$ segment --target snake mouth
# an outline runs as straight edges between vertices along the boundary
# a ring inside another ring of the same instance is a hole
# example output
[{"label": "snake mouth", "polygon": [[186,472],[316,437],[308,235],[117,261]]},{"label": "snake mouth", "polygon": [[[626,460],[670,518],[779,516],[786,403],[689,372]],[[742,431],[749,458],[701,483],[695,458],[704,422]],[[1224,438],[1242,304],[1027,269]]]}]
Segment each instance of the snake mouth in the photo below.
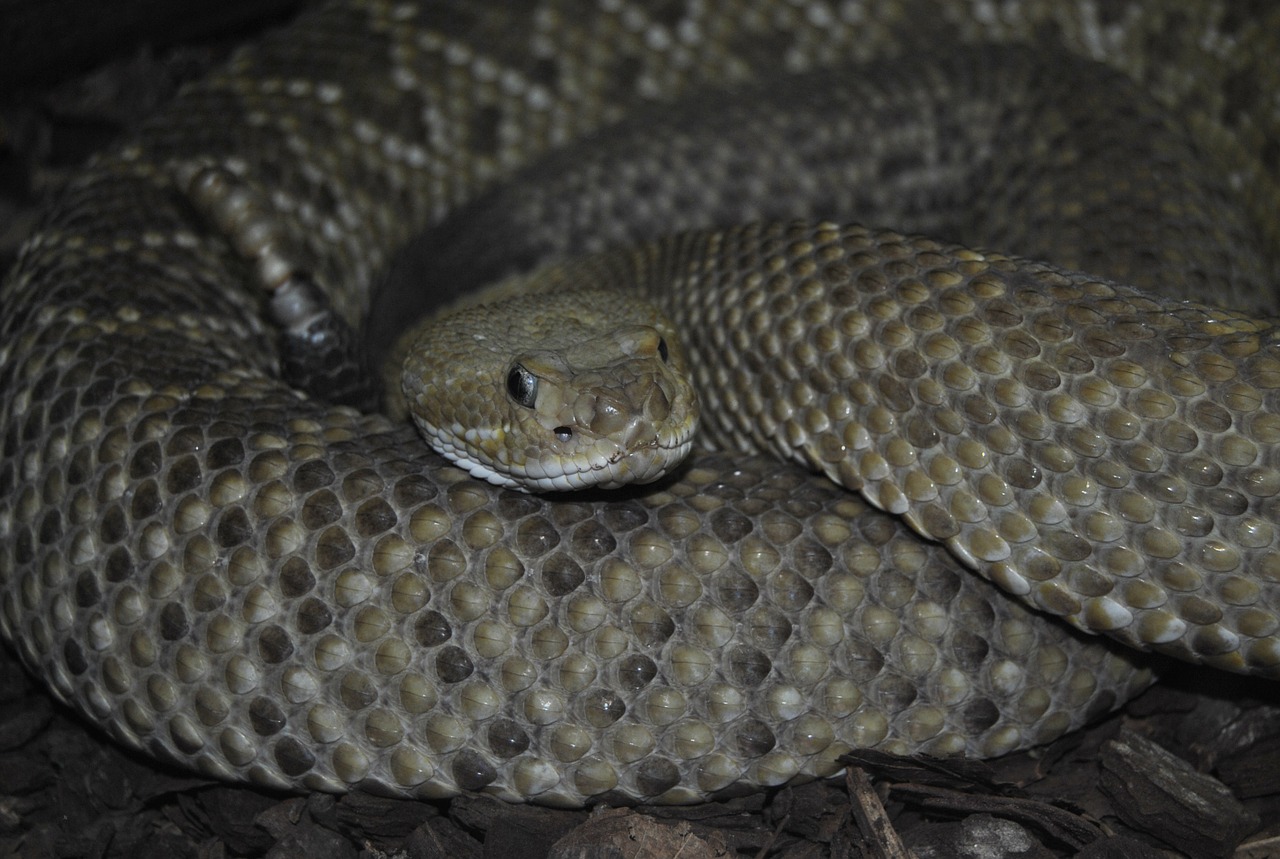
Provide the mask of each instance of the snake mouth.
[{"label": "snake mouth", "polygon": [[619,451],[601,464],[593,464],[587,469],[573,473],[566,473],[559,479],[569,484],[564,488],[573,489],[597,488],[616,489],[628,484],[647,484],[658,480],[682,462],[692,449],[692,437],[687,437],[665,445],[656,440],[652,445],[626,451]]},{"label": "snake mouth", "polygon": [[419,429],[431,446],[447,459],[473,476],[499,486],[525,492],[560,492],[593,489],[617,489],[630,484],[644,484],[656,481],[680,464],[692,450],[694,434],[692,429],[665,436],[660,434],[641,444],[618,445],[605,449],[581,451],[573,457],[534,457],[522,462],[504,462],[492,464],[474,450],[477,441],[475,432],[446,432],[424,421],[417,421]]},{"label": "snake mouth", "polygon": [[646,484],[658,480],[682,462],[692,449],[692,433],[667,442],[657,438],[642,446],[621,447],[606,453],[590,453],[572,459],[532,460],[519,466],[511,466],[510,484],[534,492],[557,492],[593,489],[617,489],[630,484]]}]

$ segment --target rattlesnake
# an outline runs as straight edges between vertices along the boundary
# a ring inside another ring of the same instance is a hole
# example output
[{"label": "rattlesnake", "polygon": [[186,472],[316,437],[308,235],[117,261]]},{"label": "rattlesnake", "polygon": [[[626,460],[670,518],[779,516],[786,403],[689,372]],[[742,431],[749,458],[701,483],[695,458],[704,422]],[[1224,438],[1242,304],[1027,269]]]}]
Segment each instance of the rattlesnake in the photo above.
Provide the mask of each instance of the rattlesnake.
[{"label": "rattlesnake", "polygon": [[[967,41],[1050,37],[1119,66],[1191,119],[1191,133],[1220,156],[1267,243],[1275,234],[1275,71],[1264,61],[1277,21],[1244,19],[1223,4],[1110,6],[1103,21],[1092,4],[737,3],[644,10],[618,3],[497,6],[334,2],[240,55],[70,184],[6,281],[0,374],[4,461],[0,468],[2,631],[51,688],[123,741],[211,775],[283,787],[443,796],[467,789],[561,805],[613,798],[692,802],[730,789],[834,772],[840,749],[865,745],[898,752],[993,755],[1059,736],[1149,682],[1140,658],[1098,639],[1089,640],[1009,603],[936,546],[801,470],[755,457],[708,456],[651,496],[560,503],[484,487],[424,451],[409,428],[297,393],[279,381],[276,331],[259,317],[263,288],[303,276],[355,321],[396,246],[540,152],[618,117],[627,105],[708,84],[865,58],[902,34]],[[1274,541],[1270,405],[1254,406],[1252,462],[1238,437],[1214,447],[1227,461],[1197,458],[1157,489],[1190,498],[1162,509],[1151,546],[1163,552],[1181,524],[1191,548],[1226,562],[1201,506],[1232,523],[1245,572],[1205,580],[1204,570],[1168,562],[1158,583],[1118,589],[1136,608],[1178,612],[1193,632],[1167,642],[1168,616],[1114,632],[1235,669],[1276,672],[1269,550]],[[946,245],[852,228],[786,226],[735,231],[710,251],[808,275],[830,247],[858,256],[883,248],[868,277],[907,272],[895,301],[914,300],[926,284],[948,286]],[[1052,567],[1045,553],[1027,571],[1001,567],[990,535],[969,541],[967,562],[1085,624],[1117,618],[1086,541],[1066,532],[1049,547],[1068,563],[1063,580],[1026,584]],[[1039,281],[1061,295],[1086,295],[1107,313],[1145,310],[1142,296],[993,255],[966,258],[990,321],[1014,316],[997,289]],[[887,436],[890,415],[876,412],[870,428],[886,427],[886,449],[869,453],[847,480],[882,480],[870,498],[895,513],[917,501],[910,453]],[[1265,323],[1187,309],[1175,324],[1238,328],[1237,349],[1267,336]],[[1178,340],[1193,369],[1177,385],[1230,372],[1202,341]],[[1242,413],[1271,375],[1265,340],[1249,388],[1209,385]],[[1166,451],[1221,423],[1225,406],[1185,411]],[[908,515],[918,529],[944,537],[947,518],[931,507]],[[951,510],[975,514],[1003,494],[993,484]],[[1070,484],[1073,502],[1101,497],[1095,476]],[[1109,556],[1121,576],[1144,565],[1129,554]],[[886,359],[870,344],[852,358],[873,368]],[[1054,420],[1072,418],[1080,402],[1054,401]],[[990,451],[966,444],[953,459],[989,459]],[[1046,322],[1034,330],[1047,345],[1061,332]],[[869,304],[867,317],[895,312],[889,300]],[[1224,471],[1244,481],[1205,487]],[[886,380],[890,402],[908,393]],[[904,489],[886,478],[906,467]]]}]

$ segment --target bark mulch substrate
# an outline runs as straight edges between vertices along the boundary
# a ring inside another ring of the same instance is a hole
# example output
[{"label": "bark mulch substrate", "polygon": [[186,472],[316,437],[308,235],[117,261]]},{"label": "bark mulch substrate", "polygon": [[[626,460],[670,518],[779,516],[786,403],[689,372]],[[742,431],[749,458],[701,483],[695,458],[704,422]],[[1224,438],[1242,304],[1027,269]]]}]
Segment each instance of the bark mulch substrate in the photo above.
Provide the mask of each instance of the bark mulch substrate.
[{"label": "bark mulch substrate", "polygon": [[[368,796],[287,796],[205,781],[125,752],[53,701],[24,673],[10,650],[0,647],[0,857],[275,857],[434,859],[553,856],[562,859],[761,857],[1093,857],[1280,857],[1280,686],[1187,669],[1178,681],[1154,689],[1102,724],[1043,749],[989,763],[905,761],[861,754],[841,781],[795,787],[698,807],[566,811],[506,805],[482,796],[431,803]],[[126,58],[56,86],[0,91],[0,268],[6,269],[30,225],[35,203],[91,151],[105,144],[225,53],[230,40],[221,38],[160,53],[132,48]]]}]

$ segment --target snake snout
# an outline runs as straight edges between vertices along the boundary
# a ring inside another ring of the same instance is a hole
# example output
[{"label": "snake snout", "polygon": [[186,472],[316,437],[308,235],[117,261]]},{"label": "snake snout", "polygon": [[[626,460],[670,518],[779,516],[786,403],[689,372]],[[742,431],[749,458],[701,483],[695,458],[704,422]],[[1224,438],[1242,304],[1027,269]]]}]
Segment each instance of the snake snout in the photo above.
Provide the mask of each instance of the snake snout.
[{"label": "snake snout", "polygon": [[592,401],[591,415],[581,424],[595,440],[591,443],[597,462],[591,482],[602,487],[613,487],[633,482],[646,483],[657,479],[681,461],[690,449],[698,415],[698,403],[692,387],[683,376],[671,373],[665,366],[655,370],[653,362],[614,366],[607,383],[598,379],[583,399]]}]

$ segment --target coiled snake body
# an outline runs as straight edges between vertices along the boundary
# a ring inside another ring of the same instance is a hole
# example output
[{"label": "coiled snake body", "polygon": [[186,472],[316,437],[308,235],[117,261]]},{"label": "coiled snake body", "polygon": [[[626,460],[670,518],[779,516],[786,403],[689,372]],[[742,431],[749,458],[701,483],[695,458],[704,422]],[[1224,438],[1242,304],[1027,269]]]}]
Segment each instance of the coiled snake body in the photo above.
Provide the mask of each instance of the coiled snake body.
[{"label": "coiled snake body", "polygon": [[[353,320],[396,245],[551,146],[617,117],[627,105],[783,65],[798,72],[918,38],[1007,40],[1054,33],[1068,48],[1112,61],[1193,118],[1193,133],[1221,156],[1266,242],[1274,237],[1276,113],[1266,40],[1278,21],[1240,19],[1222,4],[1114,6],[1101,21],[1091,4],[1025,4],[992,21],[990,4],[729,4],[646,13],[622,4],[540,3],[524,7],[336,2],[250,49],[73,182],[6,282],[0,366],[0,577],[3,633],[55,692],[127,743],[216,776],[322,791],[364,786],[415,797],[484,789],[504,798],[573,805],[601,798],[693,802],[731,788],[831,773],[843,748],[989,756],[1057,737],[1150,681],[1138,657],[1016,606],[933,543],[802,470],[752,456],[706,456],[675,483],[645,497],[554,502],[482,486],[425,451],[411,429],[304,396],[279,381],[275,331],[258,317],[264,289],[304,272]],[[691,319],[720,297],[728,325],[716,349],[738,355],[721,374],[759,374],[784,404],[767,428],[726,425],[725,433],[796,441],[805,458],[1033,604],[1124,640],[1240,671],[1278,676],[1276,440],[1279,367],[1268,323],[1187,304],[1175,312],[1128,288],[1001,257],[856,228],[788,226],[744,229],[625,257],[626,265],[686,279]],[[836,335],[861,338],[834,356],[819,348]],[[1181,51],[1197,51],[1194,80],[1182,75]]]}]

